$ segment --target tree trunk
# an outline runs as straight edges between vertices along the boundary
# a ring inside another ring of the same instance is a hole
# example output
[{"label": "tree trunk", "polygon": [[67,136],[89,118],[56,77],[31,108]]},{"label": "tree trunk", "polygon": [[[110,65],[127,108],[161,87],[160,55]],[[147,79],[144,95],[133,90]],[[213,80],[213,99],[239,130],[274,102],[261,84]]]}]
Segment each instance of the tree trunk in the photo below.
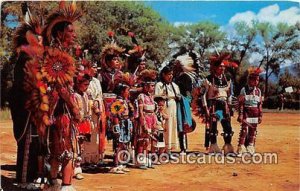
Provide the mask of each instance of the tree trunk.
[{"label": "tree trunk", "polygon": [[269,65],[270,64],[266,63],[266,67],[265,80],[265,89],[264,94],[265,100],[268,96],[268,82],[269,74],[268,76],[269,72]]}]

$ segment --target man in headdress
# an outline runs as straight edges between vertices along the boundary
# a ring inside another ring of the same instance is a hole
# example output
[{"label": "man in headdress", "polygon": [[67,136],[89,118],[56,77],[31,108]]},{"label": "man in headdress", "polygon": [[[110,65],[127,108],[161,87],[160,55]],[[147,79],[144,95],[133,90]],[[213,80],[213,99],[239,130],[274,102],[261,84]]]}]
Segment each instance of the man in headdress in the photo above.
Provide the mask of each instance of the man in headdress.
[{"label": "man in headdress", "polygon": [[127,66],[128,70],[136,76],[138,76],[145,68],[146,70],[146,59],[145,55],[146,51],[142,46],[140,46],[133,32],[128,32],[128,36],[130,36],[133,45],[132,49],[128,50],[127,55],[129,56],[127,59]]},{"label": "man in headdress", "polygon": [[73,163],[77,152],[75,146],[75,138],[72,133],[74,130],[73,120],[80,120],[79,110],[75,102],[72,85],[73,85],[73,79],[75,76],[75,67],[74,58],[70,56],[76,35],[73,23],[80,18],[82,14],[76,7],[75,1],[66,6],[65,2],[61,2],[59,9],[52,13],[47,19],[43,33],[45,40],[45,45],[50,47],[46,53],[49,59],[44,61],[45,66],[44,70],[49,87],[48,93],[50,98],[50,117],[54,119],[54,123],[50,126],[50,163],[51,167],[50,176],[50,183],[55,187],[57,187],[57,181],[58,165],[62,164],[62,185],[61,190],[73,190],[71,183],[74,168]]},{"label": "man in headdress", "polygon": [[134,73],[135,76],[139,76],[143,70],[144,71],[146,68],[146,58],[140,58],[139,57],[138,62],[139,63]]},{"label": "man in headdress", "polygon": [[196,85],[198,80],[196,70],[196,61],[188,54],[184,54],[186,55],[177,56],[175,60],[171,61],[172,66],[173,64],[174,77],[174,81],[179,87],[182,98],[181,100],[177,102],[177,116],[178,136],[180,145],[180,149],[182,153],[186,152],[188,145],[187,134],[188,130],[190,132],[195,129],[195,123],[193,123],[191,116],[190,103],[192,98],[191,94],[193,89]]},{"label": "man in headdress", "polygon": [[[74,137],[72,137],[73,119],[79,120],[79,112],[74,102],[72,85],[75,74],[75,63],[73,58],[69,53],[76,37],[73,24],[81,15],[80,11],[76,9],[75,2],[67,6],[62,2],[59,8],[48,17],[42,35],[44,44],[39,43],[41,38],[36,37],[29,33],[26,33],[26,38],[29,44],[20,48],[27,54],[28,58],[20,70],[26,71],[17,77],[24,80],[19,82],[18,87],[20,88],[15,90],[26,92],[26,96],[21,104],[25,105],[30,114],[28,118],[37,128],[41,149],[37,149],[44,157],[48,150],[45,146],[49,143],[50,147],[50,162],[51,166],[50,177],[51,184],[56,188],[60,186],[57,182],[57,177],[59,164],[62,163],[62,190],[72,190],[71,182],[73,170],[72,160],[76,151],[73,146]],[[40,165],[43,169],[43,160],[39,160]],[[47,142],[49,132],[50,142]],[[23,98],[23,96],[19,96],[17,99]]]},{"label": "man in headdress", "polygon": [[11,90],[9,103],[13,122],[14,135],[17,142],[17,155],[16,178],[17,184],[23,188],[32,189],[38,188],[32,183],[37,177],[39,172],[38,168],[38,157],[39,143],[36,126],[30,121],[31,115],[25,106],[29,95],[24,86],[25,74],[24,70],[26,61],[30,60],[30,56],[26,50],[28,46],[34,44],[40,48],[42,45],[42,36],[41,38],[42,27],[39,22],[30,12],[26,5],[26,19],[17,30],[14,37],[14,45],[15,55],[17,55],[17,60],[14,69],[14,78],[13,85]]},{"label": "man in headdress", "polygon": [[193,53],[188,53],[190,54],[186,54],[176,57],[175,60],[171,61],[171,63],[169,63],[173,65],[174,76],[174,80],[175,82],[179,87],[180,91],[183,96],[188,97],[191,99],[191,94],[193,89],[197,84],[199,77],[197,73],[196,72],[197,64],[197,60],[195,60],[189,55]]},{"label": "man in headdress", "polygon": [[232,138],[233,134],[231,123],[231,118],[228,105],[228,101],[231,92],[230,89],[231,84],[231,80],[226,77],[224,73],[226,66],[232,66],[231,62],[228,61],[230,55],[226,54],[214,56],[210,57],[210,66],[211,74],[207,76],[207,77],[203,83],[204,94],[202,98],[202,103],[204,107],[206,118],[209,122],[210,128],[208,132],[210,142],[209,153],[222,153],[217,144],[217,137],[218,133],[217,126],[217,121],[221,122],[224,131],[222,134],[225,143],[223,147],[224,153],[225,155],[234,152],[231,143]]},{"label": "man in headdress", "polygon": [[262,121],[262,99],[261,90],[257,87],[259,83],[259,73],[262,71],[258,68],[251,67],[253,68],[248,69],[248,84],[241,90],[239,98],[238,97],[239,103],[239,115],[237,119],[240,124],[241,122],[241,129],[239,138],[238,151],[237,149],[238,156],[242,156],[242,154],[248,152],[253,155],[255,152],[255,141],[258,123],[259,125]]}]

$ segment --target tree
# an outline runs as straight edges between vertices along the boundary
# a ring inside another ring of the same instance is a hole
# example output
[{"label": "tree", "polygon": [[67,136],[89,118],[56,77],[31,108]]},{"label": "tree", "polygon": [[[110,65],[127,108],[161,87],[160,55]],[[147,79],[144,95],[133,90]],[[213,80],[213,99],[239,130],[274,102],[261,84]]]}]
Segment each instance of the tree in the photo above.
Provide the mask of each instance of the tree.
[{"label": "tree", "polygon": [[260,66],[264,66],[265,72],[265,93],[266,98],[269,94],[269,88],[268,84],[269,78],[272,74],[278,75],[280,70],[280,65],[284,63],[288,60],[292,60],[295,56],[294,55],[294,51],[299,51],[299,27],[295,26],[289,26],[283,23],[280,23],[274,26],[269,23],[263,22],[265,23],[258,23],[258,31],[262,39],[262,47],[260,47],[258,52],[263,56]]},{"label": "tree", "polygon": [[235,35],[227,39],[227,48],[231,53],[234,60],[239,64],[239,68],[233,71],[233,75],[232,79],[236,88],[234,88],[235,94],[239,94],[239,93],[241,89],[247,82],[247,70],[250,66],[250,64],[248,60],[251,53],[255,51],[257,46],[255,42],[255,38],[257,34],[256,24],[254,21],[250,27],[246,22],[238,22],[234,24],[235,34]]},{"label": "tree", "polygon": [[[170,50],[167,43],[170,38],[171,25],[162,19],[158,13],[154,12],[151,8],[147,7],[142,3],[136,2],[102,2],[83,2],[83,9],[86,13],[83,17],[79,27],[79,32],[78,36],[80,40],[79,41],[95,55],[95,59],[99,59],[99,55],[103,46],[108,42],[107,33],[108,31],[112,31],[116,33],[115,39],[120,46],[127,48],[133,47],[130,37],[126,35],[129,31],[134,33],[139,43],[142,47],[147,49],[147,57],[156,64],[161,64]],[[83,25],[83,23],[89,23],[89,25]]]},{"label": "tree", "polygon": [[226,35],[226,33],[220,30],[220,26],[214,23],[206,21],[207,22],[201,22],[194,25],[191,25],[187,27],[188,31],[190,31],[190,38],[196,43],[195,45],[198,49],[199,55],[200,53],[201,58],[204,58],[205,55],[209,49],[214,49],[218,47],[225,39]]},{"label": "tree", "polygon": [[[288,69],[287,70],[286,68],[284,73],[280,75],[279,82],[279,86],[282,86],[280,87],[285,88],[291,86],[295,88],[300,89],[300,80],[299,78],[295,78],[295,76],[294,75],[290,73]],[[297,66],[295,66],[291,69],[297,70],[299,70],[299,68],[297,69]]]}]

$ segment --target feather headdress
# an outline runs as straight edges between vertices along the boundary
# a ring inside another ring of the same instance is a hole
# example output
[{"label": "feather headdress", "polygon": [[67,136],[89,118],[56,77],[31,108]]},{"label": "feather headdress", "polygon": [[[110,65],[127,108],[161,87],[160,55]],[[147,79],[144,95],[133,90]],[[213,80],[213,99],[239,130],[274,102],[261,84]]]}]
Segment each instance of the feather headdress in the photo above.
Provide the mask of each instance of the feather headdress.
[{"label": "feather headdress", "polygon": [[26,45],[35,46],[39,46],[43,45],[41,40],[38,36],[41,38],[42,30],[42,20],[40,20],[36,17],[32,15],[28,7],[26,5],[26,9],[25,18],[21,25],[18,27],[15,33],[13,41],[13,46],[14,50],[18,52],[20,51],[22,46],[28,46]]},{"label": "feather headdress", "polygon": [[146,60],[145,53],[146,55],[146,49],[141,46],[138,42],[136,38],[134,33],[132,32],[127,32],[128,36],[131,37],[131,41],[133,45],[131,49],[127,52],[129,56],[127,62],[129,71],[133,72],[134,73],[137,69],[139,65],[141,62]]},{"label": "feather headdress", "polygon": [[238,63],[231,60],[231,54],[227,53],[220,53],[222,54],[217,54],[210,57],[209,59],[212,71],[215,67],[217,67],[222,64],[224,64],[225,67],[231,67],[236,68],[238,67]]},{"label": "feather headdress", "polygon": [[48,43],[50,43],[52,39],[52,36],[53,28],[59,23],[65,22],[72,23],[79,19],[82,15],[82,11],[78,9],[77,9],[75,1],[74,1],[68,5],[66,5],[64,1],[61,1],[58,9],[51,14],[48,18],[46,22],[46,28],[44,29],[45,39]]},{"label": "feather headdress", "polygon": [[188,75],[192,78],[196,80],[197,78],[201,78],[199,75],[199,61],[197,56],[193,51],[189,51],[184,48],[183,48],[179,50],[179,52],[174,55],[173,56],[173,60],[171,60],[169,64],[173,69],[174,74],[175,78],[179,76],[183,73],[187,74]]},{"label": "feather headdress", "polygon": [[249,67],[247,71],[248,73],[248,77],[258,77],[263,70],[261,68],[257,67],[250,67],[250,69]]},{"label": "feather headdress", "polygon": [[179,56],[178,56],[175,61],[174,66],[173,66],[175,70],[177,69],[182,71],[183,72],[191,72],[197,70],[194,67],[194,60],[187,54]]},{"label": "feather headdress", "polygon": [[154,83],[156,81],[158,73],[156,70],[148,69],[143,70],[139,75],[138,74],[137,80],[142,82],[143,83]]},{"label": "feather headdress", "polygon": [[106,62],[107,57],[119,57],[121,53],[122,53],[126,50],[120,47],[115,43],[114,42],[106,45],[105,46],[102,50],[101,55],[101,67],[105,69],[106,68],[108,68],[108,66]]}]

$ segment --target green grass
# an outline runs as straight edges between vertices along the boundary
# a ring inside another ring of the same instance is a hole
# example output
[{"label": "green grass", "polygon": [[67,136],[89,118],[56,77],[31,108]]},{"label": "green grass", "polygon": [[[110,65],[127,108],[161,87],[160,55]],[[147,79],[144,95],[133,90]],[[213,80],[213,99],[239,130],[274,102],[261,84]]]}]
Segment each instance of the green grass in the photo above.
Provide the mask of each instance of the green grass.
[{"label": "green grass", "polygon": [[3,109],[1,109],[0,112],[0,121],[7,120],[11,120],[11,114],[9,109],[7,108]]}]

